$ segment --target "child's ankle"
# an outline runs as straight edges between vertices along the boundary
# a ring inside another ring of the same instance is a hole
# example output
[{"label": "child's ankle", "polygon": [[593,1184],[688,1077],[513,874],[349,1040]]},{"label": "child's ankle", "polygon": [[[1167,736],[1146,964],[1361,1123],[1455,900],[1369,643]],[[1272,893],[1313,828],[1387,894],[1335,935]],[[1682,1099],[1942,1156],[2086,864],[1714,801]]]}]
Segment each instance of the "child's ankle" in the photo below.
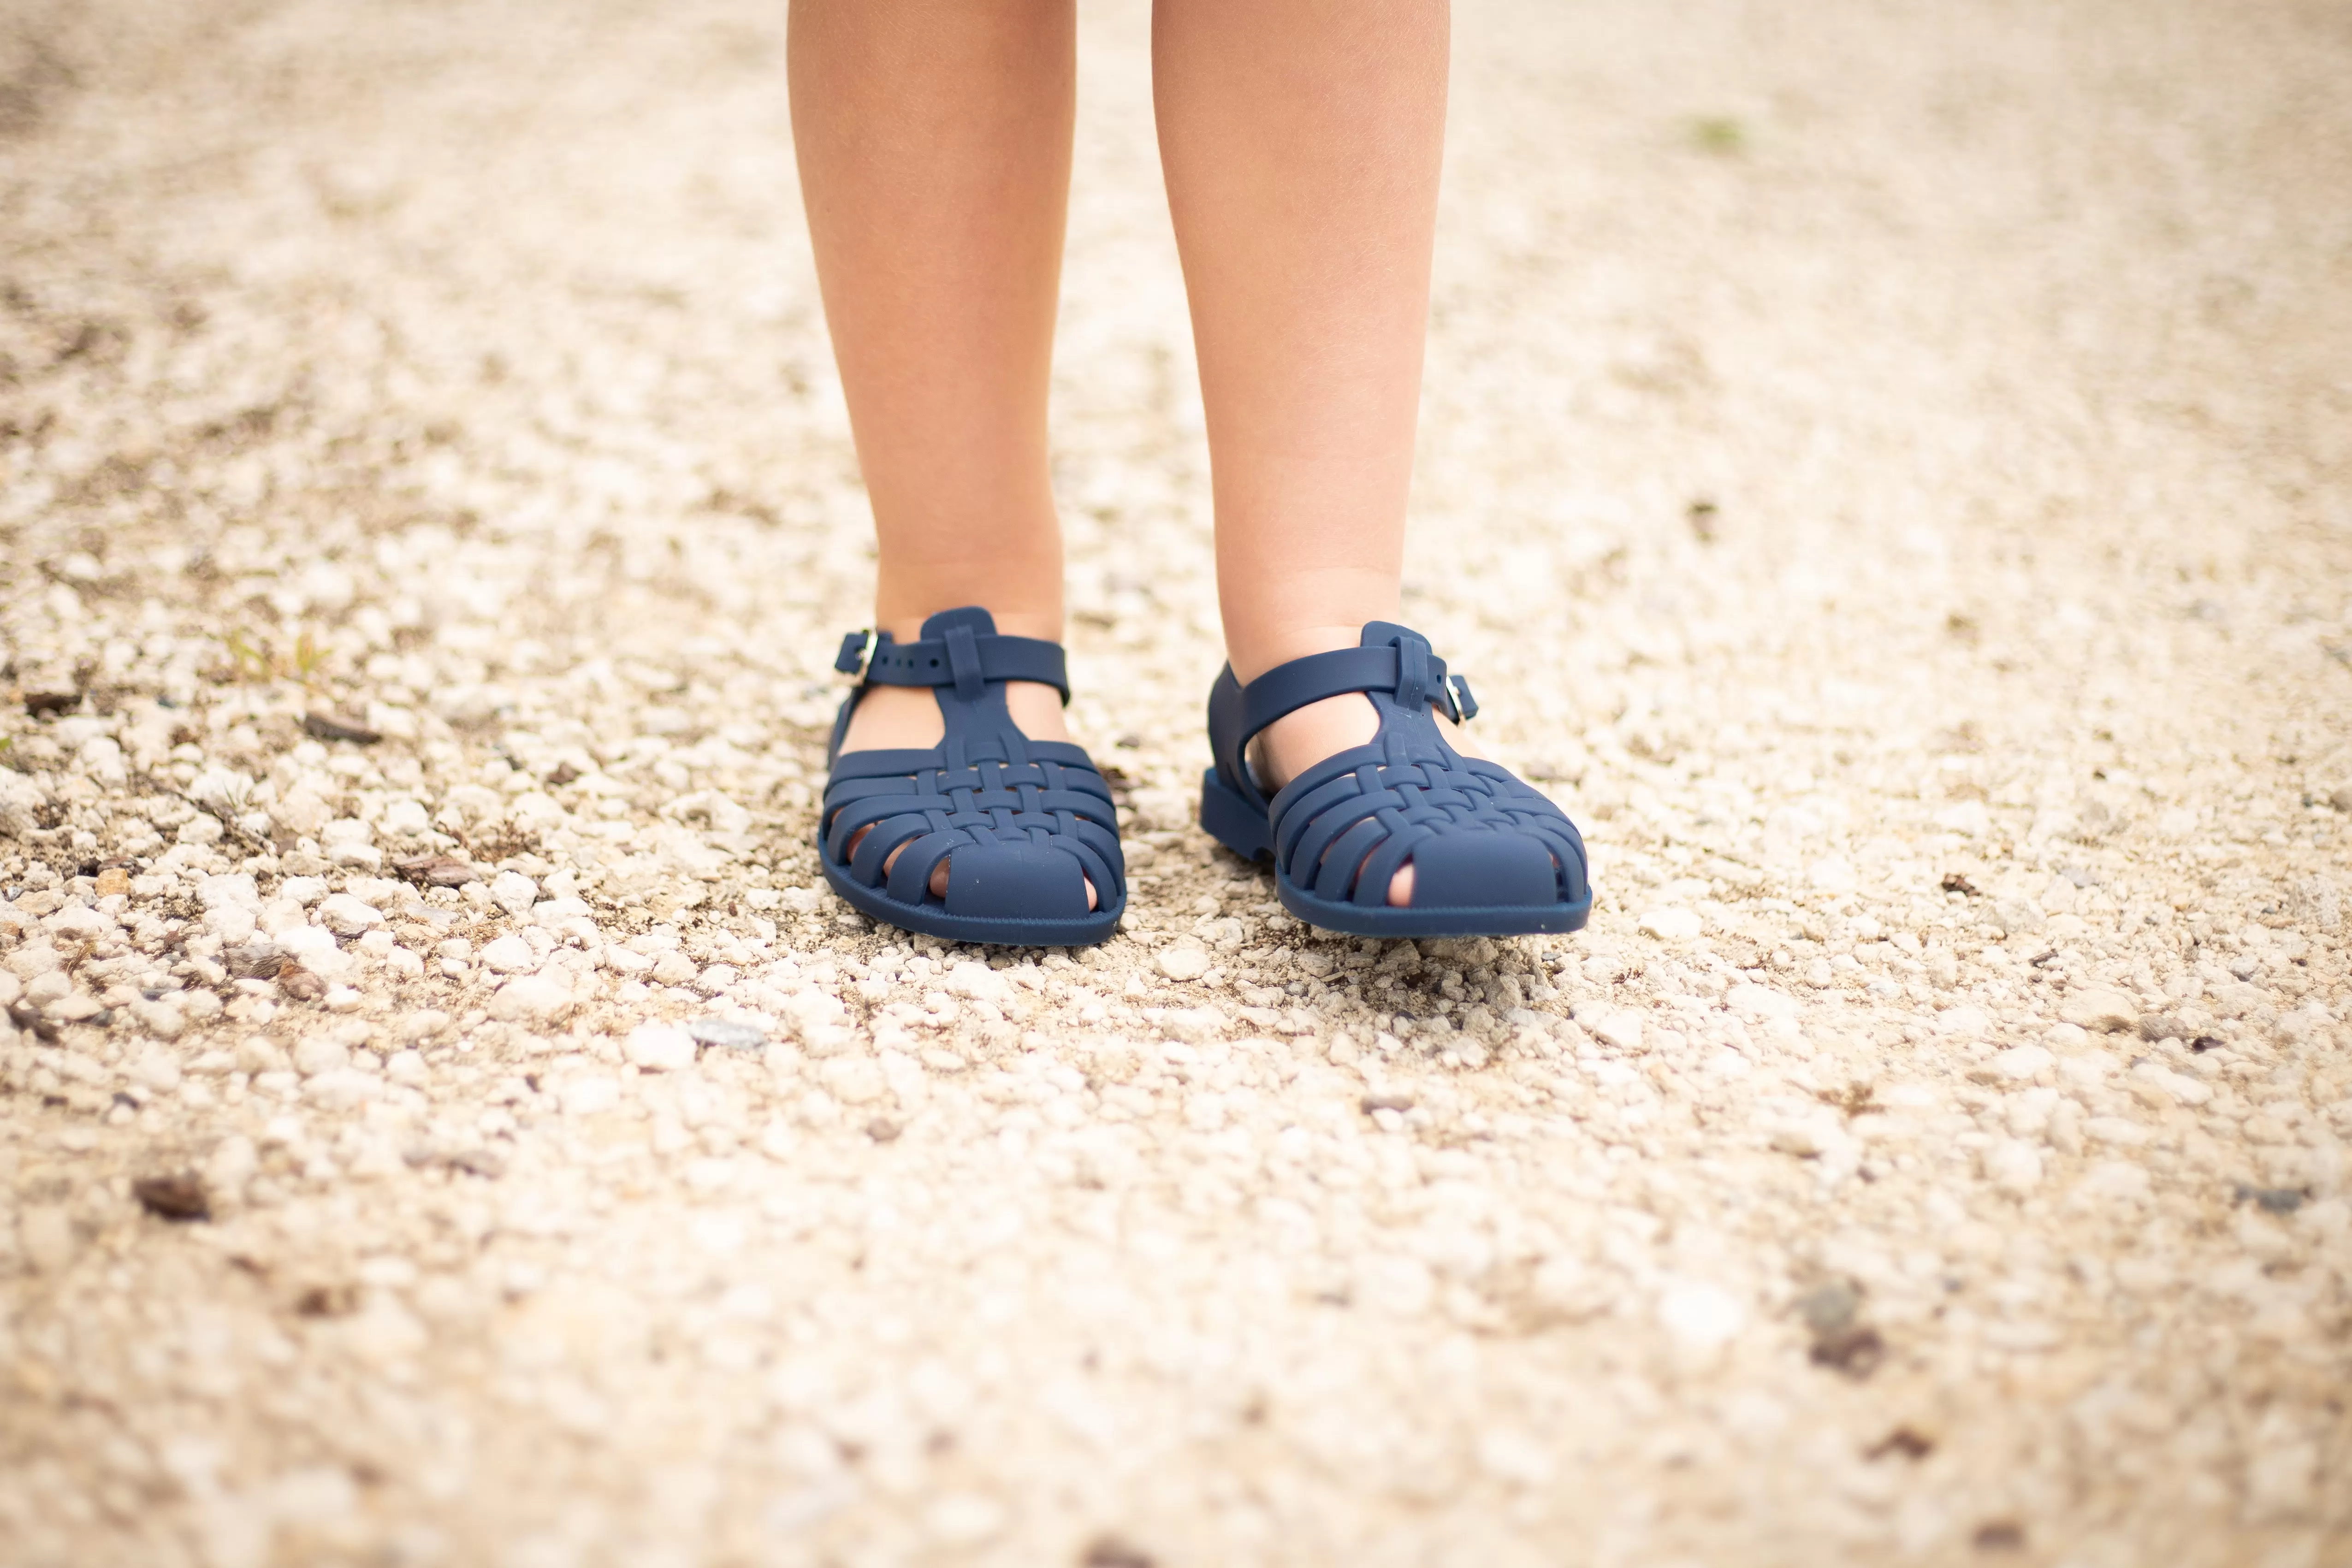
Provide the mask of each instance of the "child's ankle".
[{"label": "child's ankle", "polygon": [[1351,626],[1336,624],[1262,629],[1245,637],[1227,633],[1228,660],[1237,681],[1245,685],[1278,666],[1312,654],[1356,647],[1360,643],[1361,623]]},{"label": "child's ankle", "polygon": [[[940,744],[945,730],[937,697],[930,688],[875,685],[860,699],[843,741],[842,751],[931,747]],[[1006,703],[1016,727],[1030,739],[1065,741],[1069,738],[1058,692],[1052,686],[1032,682],[1012,682],[1006,686]]]}]

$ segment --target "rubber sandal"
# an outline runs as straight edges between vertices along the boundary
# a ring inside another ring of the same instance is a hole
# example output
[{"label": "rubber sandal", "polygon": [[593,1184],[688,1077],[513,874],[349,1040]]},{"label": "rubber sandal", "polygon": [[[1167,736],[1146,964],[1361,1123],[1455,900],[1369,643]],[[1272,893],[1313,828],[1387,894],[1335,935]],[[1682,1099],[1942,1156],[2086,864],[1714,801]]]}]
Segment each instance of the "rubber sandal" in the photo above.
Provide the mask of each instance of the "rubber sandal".
[{"label": "rubber sandal", "polygon": [[[1364,626],[1359,648],[1309,655],[1277,667],[1243,688],[1226,665],[1209,696],[1208,727],[1215,764],[1204,775],[1200,822],[1218,841],[1244,858],[1273,860],[1279,902],[1296,918],[1336,932],[1381,937],[1486,936],[1574,931],[1586,924],[1592,904],[1585,849],[1577,829],[1555,804],[1496,762],[1465,758],[1446,744],[1430,712],[1439,706],[1459,724],[1478,711],[1465,679],[1449,674],[1424,638],[1404,626],[1375,622]],[[1367,695],[1380,713],[1380,727],[1370,743],[1336,754],[1302,772],[1269,800],[1245,764],[1249,742],[1271,723],[1310,703],[1356,691]],[[1409,860],[1415,868],[1413,903],[1402,908],[1386,903],[1391,878]]]},{"label": "rubber sandal", "polygon": [[[834,724],[818,841],[825,877],[839,897],[878,922],[954,941],[1019,946],[1081,946],[1100,943],[1113,934],[1125,904],[1124,868],[1110,789],[1082,747],[1071,743],[1033,740],[1021,734],[1005,704],[1007,681],[1049,684],[1069,700],[1064,650],[1052,642],[998,634],[989,612],[976,607],[946,611],[925,621],[919,642],[896,643],[887,632],[858,632],[845,637],[835,668],[859,681]],[[877,685],[935,688],[946,730],[937,747],[839,751],[852,715],[866,691]],[[950,860],[945,899],[929,893],[931,873],[943,858]],[[1087,908],[1087,882],[1096,888],[1097,908]],[[845,846],[868,828],[853,854]]]}]

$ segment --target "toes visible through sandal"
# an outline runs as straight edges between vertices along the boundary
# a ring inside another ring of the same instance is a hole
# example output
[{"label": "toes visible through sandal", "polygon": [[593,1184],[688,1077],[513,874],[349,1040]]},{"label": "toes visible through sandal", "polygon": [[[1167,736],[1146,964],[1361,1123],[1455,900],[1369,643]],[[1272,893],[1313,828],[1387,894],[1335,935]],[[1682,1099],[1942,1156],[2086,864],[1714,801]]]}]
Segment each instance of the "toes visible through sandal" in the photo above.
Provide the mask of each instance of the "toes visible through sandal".
[{"label": "toes visible through sandal", "polygon": [[[952,940],[1009,945],[1068,946],[1099,943],[1115,930],[1125,902],[1124,870],[1110,790],[1082,747],[1067,742],[1029,740],[1013,721],[1004,699],[1008,682],[1034,681],[1067,693],[1063,651],[1055,643],[998,634],[986,610],[968,607],[931,616],[916,643],[897,644],[885,633],[854,633],[845,641],[838,668],[862,678],[836,721],[818,840],[826,880],[845,901],[878,921]],[[946,731],[938,747],[839,752],[858,698],[874,685],[930,687],[936,692]],[[932,892],[933,873],[946,862],[946,895]]]},{"label": "toes visible through sandal", "polygon": [[[1308,656],[1280,666],[1244,688],[1226,668],[1211,694],[1208,726],[1216,763],[1204,776],[1201,821],[1213,836],[1243,855],[1273,859],[1280,901],[1292,915],[1313,925],[1357,935],[1389,936],[1496,936],[1578,930],[1589,917],[1591,897],[1581,836],[1559,808],[1497,763],[1464,757],[1445,742],[1431,714],[1438,706],[1460,722],[1476,712],[1465,680],[1449,675],[1424,639],[1403,626],[1372,622],[1357,648]],[[1308,704],[1350,692],[1363,692],[1380,714],[1380,727],[1370,743],[1338,753],[1299,773],[1269,800],[1253,779],[1244,759],[1251,738],[1276,720]],[[1414,874],[1410,905],[1390,904],[1391,880],[1409,864]]]}]

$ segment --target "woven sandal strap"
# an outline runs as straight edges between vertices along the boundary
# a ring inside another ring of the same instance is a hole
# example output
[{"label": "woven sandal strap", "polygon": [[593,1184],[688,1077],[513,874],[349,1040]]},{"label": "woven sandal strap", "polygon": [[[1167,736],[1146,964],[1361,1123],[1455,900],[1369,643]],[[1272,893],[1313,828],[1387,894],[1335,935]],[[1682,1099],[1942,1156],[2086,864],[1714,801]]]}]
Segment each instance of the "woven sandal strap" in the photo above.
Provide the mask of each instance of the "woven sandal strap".
[{"label": "woven sandal strap", "polygon": [[1066,705],[1070,696],[1065,652],[1058,643],[1000,633],[978,633],[959,626],[944,637],[898,643],[887,632],[859,631],[845,634],[835,669],[876,685],[912,687],[974,686],[1005,681],[1028,681],[1055,686]]}]

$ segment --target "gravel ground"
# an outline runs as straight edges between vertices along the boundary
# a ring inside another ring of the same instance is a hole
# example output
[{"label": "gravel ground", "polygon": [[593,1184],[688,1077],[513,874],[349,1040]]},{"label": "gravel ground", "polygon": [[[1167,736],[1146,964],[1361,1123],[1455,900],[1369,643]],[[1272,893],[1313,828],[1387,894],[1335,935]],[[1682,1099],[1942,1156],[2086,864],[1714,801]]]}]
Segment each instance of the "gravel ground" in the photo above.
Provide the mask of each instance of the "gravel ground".
[{"label": "gravel ground", "polygon": [[0,1561],[15,1564],[1144,1564],[2352,1563],[2352,1001],[2344,921],[2352,751],[2352,24],[2321,0],[1567,5],[1465,5],[1408,606],[1485,698],[1482,739],[1555,792],[1593,841],[1600,909],[1577,938],[1384,946],[1305,932],[1187,821],[1215,638],[1201,417],[1150,130],[1141,6],[1092,11],[1056,417],[1072,554],[1076,730],[1121,781],[1137,892],[1122,935],[1100,951],[982,953],[875,930],[823,893],[810,841],[837,635],[864,619],[871,548],[796,211],[775,5],[207,0],[174,6],[0,5]]}]

